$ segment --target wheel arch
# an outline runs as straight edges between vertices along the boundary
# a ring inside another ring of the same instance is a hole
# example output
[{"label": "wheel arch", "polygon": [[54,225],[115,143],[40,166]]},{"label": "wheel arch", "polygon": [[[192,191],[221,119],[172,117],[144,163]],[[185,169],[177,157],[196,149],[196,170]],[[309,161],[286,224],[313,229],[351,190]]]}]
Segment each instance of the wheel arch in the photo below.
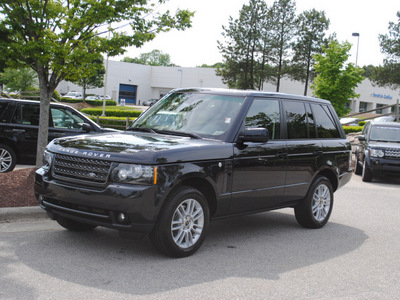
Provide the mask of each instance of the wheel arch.
[{"label": "wheel arch", "polygon": [[16,161],[19,162],[20,156],[20,154],[17,146],[15,142],[9,139],[1,138],[0,139],[0,144],[2,144],[11,147],[14,152],[16,156]]},{"label": "wheel arch", "polygon": [[318,176],[323,176],[325,177],[331,182],[334,193],[337,190],[339,182],[338,184],[338,181],[337,176],[333,170],[327,168],[322,170],[318,173]]},{"label": "wheel arch", "polygon": [[183,186],[185,186],[193,188],[198,190],[203,194],[206,199],[209,206],[210,213],[210,217],[214,215],[217,209],[217,203],[215,190],[211,183],[204,178],[197,176],[190,176],[192,177],[187,177],[183,179],[174,186],[168,193],[167,198],[172,194],[179,188]]}]

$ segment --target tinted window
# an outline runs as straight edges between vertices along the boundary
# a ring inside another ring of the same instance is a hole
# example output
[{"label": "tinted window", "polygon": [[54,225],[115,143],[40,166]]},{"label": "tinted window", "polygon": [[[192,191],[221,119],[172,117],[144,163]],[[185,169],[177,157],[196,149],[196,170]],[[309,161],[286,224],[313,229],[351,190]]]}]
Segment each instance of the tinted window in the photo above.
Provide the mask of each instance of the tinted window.
[{"label": "tinted window", "polygon": [[51,108],[51,112],[53,121],[53,126],[56,128],[64,128],[77,129],[81,129],[84,122],[84,121],[81,117],[66,109],[60,108]]},{"label": "tinted window", "polygon": [[317,127],[318,138],[340,138],[340,134],[330,113],[327,106],[322,105],[312,104],[312,108],[315,119],[315,120]]},{"label": "tinted window", "polygon": [[307,103],[306,106],[308,121],[308,128],[309,138],[316,138],[317,136],[315,125],[314,116],[311,110],[310,104]]},{"label": "tinted window", "polygon": [[250,128],[264,128],[268,129],[270,139],[280,139],[280,119],[279,100],[255,99],[252,104],[245,119],[245,127]]},{"label": "tinted window", "polygon": [[300,102],[290,101],[284,101],[284,108],[286,116],[287,126],[287,135],[289,139],[302,139],[308,137],[308,133],[307,116],[305,108],[304,103]]},{"label": "tinted window", "polygon": [[19,105],[13,117],[12,122],[12,123],[28,125],[39,125],[39,119],[40,109],[39,105],[23,104]]},{"label": "tinted window", "polygon": [[7,107],[8,103],[9,102],[0,102],[0,122],[4,123],[5,122],[7,121],[5,117],[5,108]]}]

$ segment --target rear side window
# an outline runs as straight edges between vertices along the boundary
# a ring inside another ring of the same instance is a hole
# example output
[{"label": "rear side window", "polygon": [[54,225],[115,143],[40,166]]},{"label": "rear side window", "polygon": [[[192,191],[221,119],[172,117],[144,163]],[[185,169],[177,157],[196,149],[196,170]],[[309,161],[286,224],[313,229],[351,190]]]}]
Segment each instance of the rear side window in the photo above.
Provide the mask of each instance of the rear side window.
[{"label": "rear side window", "polygon": [[332,116],[329,111],[328,107],[324,105],[313,104],[311,105],[316,124],[317,130],[318,138],[340,138],[340,134],[336,126]]},{"label": "rear side window", "polygon": [[7,122],[5,114],[5,110],[8,104],[8,102],[0,102],[0,122],[3,123]]},{"label": "rear side window", "polygon": [[39,119],[40,109],[39,105],[22,104],[20,105],[19,105],[13,117],[12,122],[12,123],[19,124],[30,125],[34,125],[38,126],[39,124]]},{"label": "rear side window", "polygon": [[280,117],[279,100],[261,99],[255,99],[252,104],[245,119],[245,128],[264,128],[268,129],[270,139],[280,139]]},{"label": "rear side window", "polygon": [[308,137],[308,129],[307,116],[304,103],[303,102],[289,101],[283,101],[286,118],[287,124],[287,133],[288,139],[304,139]]}]

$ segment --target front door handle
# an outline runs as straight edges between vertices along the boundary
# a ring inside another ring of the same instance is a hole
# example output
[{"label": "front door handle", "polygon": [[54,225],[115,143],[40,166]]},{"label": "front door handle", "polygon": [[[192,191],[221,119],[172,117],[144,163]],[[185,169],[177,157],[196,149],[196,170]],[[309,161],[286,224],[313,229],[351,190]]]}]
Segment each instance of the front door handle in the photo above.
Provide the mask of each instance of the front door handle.
[{"label": "front door handle", "polygon": [[319,150],[313,152],[314,156],[319,156],[323,154],[323,151]]},{"label": "front door handle", "polygon": [[285,152],[279,152],[275,154],[276,157],[280,159],[282,159],[286,158],[288,154]]}]

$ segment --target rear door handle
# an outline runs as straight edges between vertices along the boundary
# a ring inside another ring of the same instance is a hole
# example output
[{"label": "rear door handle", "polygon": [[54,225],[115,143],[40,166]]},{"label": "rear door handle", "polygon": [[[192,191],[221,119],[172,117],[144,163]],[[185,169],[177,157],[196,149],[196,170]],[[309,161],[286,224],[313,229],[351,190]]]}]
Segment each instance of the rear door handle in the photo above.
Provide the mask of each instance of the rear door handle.
[{"label": "rear door handle", "polygon": [[323,154],[323,151],[319,150],[313,152],[314,156],[319,156]]},{"label": "rear door handle", "polygon": [[13,129],[11,130],[3,130],[8,133],[14,132],[12,133],[23,133],[26,131],[23,129]]}]

